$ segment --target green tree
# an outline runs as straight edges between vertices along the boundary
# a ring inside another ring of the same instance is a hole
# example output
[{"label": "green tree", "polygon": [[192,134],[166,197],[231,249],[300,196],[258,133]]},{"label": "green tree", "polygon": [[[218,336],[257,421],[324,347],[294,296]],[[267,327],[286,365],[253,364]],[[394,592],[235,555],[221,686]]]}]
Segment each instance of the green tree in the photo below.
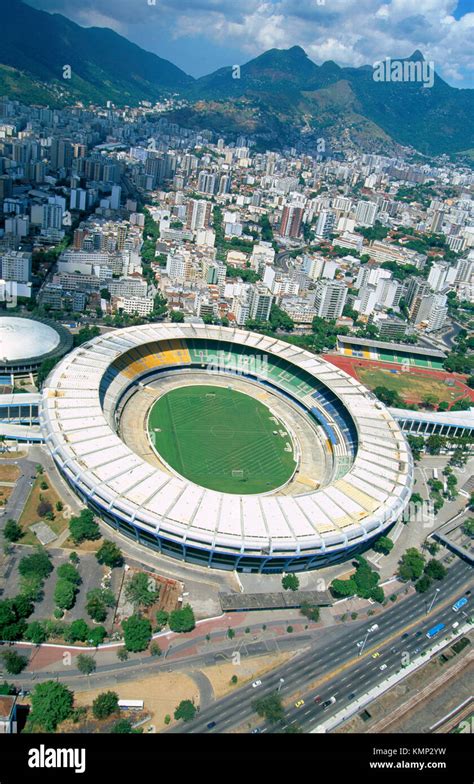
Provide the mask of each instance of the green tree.
[{"label": "green tree", "polygon": [[34,621],[29,623],[24,634],[24,639],[28,641],[38,645],[43,643],[47,640],[48,636],[44,627],[42,623],[38,621]]},{"label": "green tree", "polygon": [[318,622],[320,618],[320,611],[319,607],[312,605],[307,602],[302,602],[300,610],[301,614],[306,617],[310,620],[314,622]]},{"label": "green tree", "polygon": [[461,527],[464,534],[471,538],[474,538],[474,518],[470,518],[464,522]]},{"label": "green tree", "polygon": [[415,582],[415,588],[418,593],[424,593],[429,590],[432,582],[430,577],[426,574],[424,574]]},{"label": "green tree", "polygon": [[424,568],[424,573],[433,579],[438,580],[442,580],[447,574],[447,570],[441,562],[435,559],[430,559]]},{"label": "green tree", "polygon": [[153,642],[150,646],[150,652],[151,656],[155,657],[159,657],[163,654],[160,647],[157,642]]},{"label": "green tree", "polygon": [[139,615],[132,615],[126,620],[122,622],[122,627],[124,634],[125,647],[127,651],[134,652],[144,651],[148,646],[152,631],[150,622],[146,619]]},{"label": "green tree", "polygon": [[96,647],[103,643],[106,636],[106,631],[103,626],[99,625],[89,629],[89,635],[88,640],[90,644]]},{"label": "green tree", "polygon": [[170,630],[175,632],[179,632],[183,633],[191,631],[195,628],[195,619],[192,607],[188,603],[180,609],[175,610],[170,613],[168,621]]},{"label": "green tree", "polygon": [[443,447],[444,445],[444,441],[443,437],[435,434],[430,435],[426,441],[426,449],[429,454],[434,455],[438,455]]},{"label": "green tree", "polygon": [[260,716],[268,721],[269,723],[274,724],[280,721],[284,718],[284,710],[282,701],[280,695],[276,692],[269,695],[264,696],[253,701],[252,706],[253,710]]},{"label": "green tree", "polygon": [[32,693],[31,698],[32,707],[28,722],[28,724],[36,729],[48,732],[55,732],[59,724],[71,716],[73,709],[73,701],[74,697],[73,692],[61,683],[54,681],[46,681],[37,685]]},{"label": "green tree", "polygon": [[99,526],[95,523],[93,514],[91,510],[87,509],[81,511],[80,516],[72,517],[70,520],[69,526],[71,537],[75,544],[79,544],[86,540],[94,541],[100,538],[100,531]]},{"label": "green tree", "polygon": [[168,622],[169,615],[167,611],[162,610],[158,610],[156,613],[156,619],[157,629],[160,630],[165,627]]},{"label": "green tree", "polygon": [[57,572],[57,576],[61,579],[66,580],[77,586],[81,583],[81,579],[80,575],[78,571],[71,563],[66,563],[58,567]]},{"label": "green tree", "polygon": [[89,628],[86,622],[82,619],[77,619],[71,623],[67,632],[67,641],[73,643],[79,641],[84,642],[88,639],[89,635]]},{"label": "green tree", "polygon": [[72,608],[75,602],[76,588],[74,585],[67,580],[59,579],[56,584],[54,595],[54,601],[59,608],[63,610],[68,610]]},{"label": "green tree", "polygon": [[112,541],[106,540],[104,542],[96,554],[96,558],[100,564],[105,564],[111,568],[123,566],[124,561],[121,550]]},{"label": "green tree", "polygon": [[7,650],[0,654],[7,672],[12,675],[17,675],[23,671],[28,664],[28,660],[26,657],[19,654],[13,650],[11,651]]},{"label": "green tree", "polygon": [[386,536],[382,536],[374,543],[373,547],[374,551],[388,555],[392,550],[394,545],[392,540]]},{"label": "green tree", "polygon": [[107,691],[99,694],[94,700],[92,706],[92,710],[94,717],[100,720],[107,718],[113,714],[118,712],[119,708],[118,703],[119,698],[117,693],[112,691]]},{"label": "green tree", "polygon": [[192,720],[195,716],[197,710],[194,704],[191,700],[182,700],[179,704],[175,710],[174,714],[174,718],[177,720],[183,719],[183,722],[188,722]]},{"label": "green tree", "polygon": [[13,519],[9,519],[6,523],[3,531],[5,539],[10,542],[15,542],[22,538],[24,533],[20,525]]},{"label": "green tree", "polygon": [[281,583],[284,590],[288,590],[297,591],[300,585],[298,577],[294,574],[286,574],[282,579]]},{"label": "green tree", "polygon": [[143,572],[141,572],[134,575],[126,585],[125,592],[127,599],[137,606],[141,606],[148,607],[152,605],[157,601],[159,594],[159,590],[152,586],[153,581],[151,581],[149,575]]},{"label": "green tree", "polygon": [[95,659],[91,656],[84,654],[79,654],[76,661],[77,667],[82,674],[86,675],[90,674],[96,670],[96,663]]},{"label": "green tree", "polygon": [[182,311],[176,310],[172,310],[171,313],[171,319],[172,323],[183,323],[184,321],[185,315]]},{"label": "green tree", "polygon": [[23,557],[20,561],[18,569],[21,576],[26,578],[35,577],[43,580],[47,578],[53,569],[50,559],[46,552],[40,548],[33,554]]},{"label": "green tree", "polygon": [[402,556],[399,562],[398,575],[401,579],[406,581],[411,580],[417,580],[423,572],[425,560],[422,554],[415,548],[409,548]]}]

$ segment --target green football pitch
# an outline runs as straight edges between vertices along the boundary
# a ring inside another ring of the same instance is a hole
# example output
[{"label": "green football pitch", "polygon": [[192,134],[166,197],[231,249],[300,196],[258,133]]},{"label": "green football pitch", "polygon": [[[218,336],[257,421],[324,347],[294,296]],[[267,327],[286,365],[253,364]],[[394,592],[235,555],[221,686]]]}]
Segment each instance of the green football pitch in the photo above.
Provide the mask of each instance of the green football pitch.
[{"label": "green football pitch", "polygon": [[267,407],[250,396],[228,388],[203,385],[177,388],[162,396],[151,408],[148,421],[148,431],[155,449],[167,464],[184,477],[201,486],[226,493],[251,494],[267,492],[282,485],[291,477],[296,466],[291,439],[282,423],[275,420]]}]

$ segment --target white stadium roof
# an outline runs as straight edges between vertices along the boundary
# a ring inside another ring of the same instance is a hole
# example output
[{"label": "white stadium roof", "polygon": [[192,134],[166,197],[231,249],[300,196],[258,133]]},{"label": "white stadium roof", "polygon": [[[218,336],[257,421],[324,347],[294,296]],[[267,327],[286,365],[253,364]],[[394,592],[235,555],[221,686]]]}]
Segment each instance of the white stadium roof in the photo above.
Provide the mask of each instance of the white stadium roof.
[{"label": "white stadium roof", "polygon": [[[320,357],[274,338],[238,329],[192,324],[169,325],[156,323],[109,332],[80,347],[63,359],[52,372],[44,387],[40,418],[45,439],[57,463],[70,482],[97,507],[146,531],[196,546],[258,555],[265,553],[280,554],[339,549],[374,536],[399,517],[410,498],[413,476],[412,458],[401,429],[388,410],[355,380]],[[357,453],[347,472],[330,485],[303,495],[230,495],[203,488],[151,465],[132,451],[114,431],[113,417],[104,413],[99,395],[101,379],[113,361],[137,346],[171,339],[218,340],[245,345],[280,356],[319,379],[335,393],[352,416],[358,435]]]}]

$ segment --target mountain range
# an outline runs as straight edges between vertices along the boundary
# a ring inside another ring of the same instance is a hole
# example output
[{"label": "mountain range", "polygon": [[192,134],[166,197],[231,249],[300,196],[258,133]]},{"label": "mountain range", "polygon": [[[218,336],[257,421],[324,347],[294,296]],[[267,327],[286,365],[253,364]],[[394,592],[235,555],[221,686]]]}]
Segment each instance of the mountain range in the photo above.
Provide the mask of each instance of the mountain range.
[{"label": "mountain range", "polygon": [[[26,102],[59,106],[74,102],[104,104],[108,100],[117,105],[136,105],[141,101],[154,101],[176,94],[186,100],[186,106],[171,113],[171,118],[189,127],[210,128],[222,134],[252,136],[263,147],[277,147],[306,140],[309,144],[318,137],[327,139],[335,151],[343,140],[367,151],[394,153],[398,145],[410,146],[426,155],[472,153],[474,148],[474,90],[452,88],[436,74],[432,86],[427,87],[418,81],[375,81],[373,66],[354,68],[342,67],[331,61],[316,65],[299,45],[285,50],[271,49],[240,67],[228,66],[196,80],[170,62],[146,51],[107,28],[83,28],[61,15],[37,10],[18,0],[0,0],[0,17],[2,24],[2,45],[0,49],[0,93]],[[423,64],[423,55],[417,51],[401,63]],[[64,78],[66,66],[70,66],[70,79]]]}]

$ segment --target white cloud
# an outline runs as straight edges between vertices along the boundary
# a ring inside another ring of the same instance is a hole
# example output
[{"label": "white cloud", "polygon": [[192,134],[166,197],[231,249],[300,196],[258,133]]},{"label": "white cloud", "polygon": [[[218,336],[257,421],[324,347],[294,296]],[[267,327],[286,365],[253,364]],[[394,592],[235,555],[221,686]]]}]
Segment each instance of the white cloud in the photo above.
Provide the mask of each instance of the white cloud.
[{"label": "white cloud", "polygon": [[242,52],[242,61],[256,55],[269,48],[301,45],[317,63],[332,59],[344,66],[370,64],[385,57],[406,57],[416,49],[422,51],[426,58],[433,61],[441,75],[462,85],[463,76],[469,73],[474,78],[474,49],[472,45],[474,14],[469,13],[457,20],[454,15],[458,0],[326,0],[323,6],[316,0],[234,0],[156,0],[156,6],[149,6],[147,0],[76,0],[29,0],[30,4],[48,10],[61,11],[81,24],[104,24],[133,39],[137,33],[148,49],[160,47],[157,33],[165,32],[172,40],[202,38],[203,51],[211,42]]}]

